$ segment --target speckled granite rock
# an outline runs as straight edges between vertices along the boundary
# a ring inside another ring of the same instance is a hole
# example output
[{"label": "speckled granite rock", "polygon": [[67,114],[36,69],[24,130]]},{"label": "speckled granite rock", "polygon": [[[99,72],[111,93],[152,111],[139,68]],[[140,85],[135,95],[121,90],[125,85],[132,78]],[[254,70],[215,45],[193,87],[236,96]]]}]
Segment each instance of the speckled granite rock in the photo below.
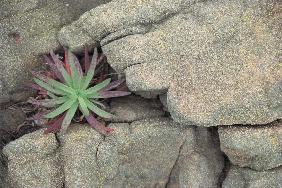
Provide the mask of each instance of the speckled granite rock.
[{"label": "speckled granite rock", "polygon": [[[59,150],[54,135],[42,135],[40,131],[24,136],[6,146],[4,152],[10,162],[8,166],[11,181],[15,187],[61,187],[62,181],[66,187],[111,187],[115,188],[132,187],[192,187],[199,186],[211,188],[216,188],[220,173],[223,167],[223,156],[219,149],[219,145],[218,140],[214,139],[216,131],[206,128],[196,128],[192,126],[186,126],[180,125],[167,118],[154,118],[126,123],[113,123],[109,125],[115,129],[114,133],[110,136],[104,138],[93,129],[86,125],[73,125],[64,137],[60,137],[60,146]],[[58,162],[58,156],[60,156],[60,162]]]},{"label": "speckled granite rock", "polygon": [[25,135],[19,139],[11,142],[3,148],[3,154],[7,157],[8,161],[8,171],[9,181],[13,188],[33,188],[37,187],[48,188],[61,187],[63,182],[62,172],[61,171],[59,161],[59,156],[57,151],[58,145],[55,137],[53,134],[43,135],[43,131],[41,130]]},{"label": "speckled granite rock", "polygon": [[226,178],[223,183],[222,187],[225,188],[241,188],[245,187],[256,188],[277,188],[282,187],[282,178],[281,180],[282,174],[282,168],[276,168],[271,170],[263,171],[260,172],[246,168],[241,168],[234,166],[232,166]]},{"label": "speckled granite rock", "polygon": [[7,171],[6,160],[5,160],[3,155],[1,150],[0,153],[0,188],[10,188],[10,187],[7,182]]},{"label": "speckled granite rock", "polygon": [[99,172],[99,168],[97,164],[97,149],[103,140],[103,137],[98,133],[96,131],[85,125],[74,125],[67,134],[62,142],[62,146],[61,153],[63,162],[65,179],[65,186],[71,188],[75,188],[79,187],[83,188],[94,187],[98,187],[100,180]]},{"label": "speckled granite rock", "polygon": [[224,159],[219,147],[219,141],[217,135],[216,129],[210,129],[199,127],[195,129],[196,137],[196,144],[193,151],[185,144],[183,145],[177,162],[171,174],[170,181],[167,187],[176,188],[174,187],[192,188],[196,187],[215,188],[219,186],[219,178],[223,169],[224,165]]},{"label": "speckled granite rock", "polygon": [[[46,53],[59,47],[59,44],[56,38],[58,30],[64,25],[69,23],[73,20],[78,18],[84,12],[98,5],[110,1],[108,0],[95,0],[91,1],[87,0],[8,0],[2,0],[0,8],[0,70],[0,103],[15,99],[10,97],[16,97],[13,93],[23,90],[23,84],[28,78],[30,70],[33,69],[42,63],[42,60],[37,56]],[[25,95],[24,91],[19,93]]]},{"label": "speckled granite rock", "polygon": [[219,134],[221,146],[221,150],[225,152],[225,153],[233,164],[242,167],[248,167],[257,170],[261,171],[277,167],[282,165],[282,126],[281,122],[277,122],[262,126],[237,126],[219,127]]},{"label": "speckled granite rock", "polygon": [[[67,187],[121,187],[171,187],[176,186],[184,187],[196,185],[207,187],[216,187],[219,175],[223,167],[223,162],[222,155],[219,151],[219,144],[213,141],[210,133],[205,127],[201,132],[192,127],[187,127],[177,124],[166,118],[157,118],[137,121],[130,124],[126,123],[113,123],[109,125],[115,129],[114,134],[104,139],[92,129],[86,126],[78,126],[73,128],[64,141],[62,152],[63,152],[64,160],[66,183]],[[195,177],[190,179],[191,181],[187,182],[185,177]],[[202,168],[198,169],[199,162],[202,162]]]},{"label": "speckled granite rock", "polygon": [[[62,44],[70,47],[74,50],[78,50],[84,42],[88,43],[101,41],[105,53],[108,57],[109,63],[119,72],[124,70],[126,74],[127,84],[132,91],[140,92],[149,92],[162,94],[168,90],[167,98],[168,108],[174,120],[180,123],[207,126],[241,124],[259,124],[268,123],[282,117],[281,100],[281,60],[280,54],[281,34],[279,27],[281,20],[281,14],[277,1],[262,0],[258,1],[239,1],[235,0],[229,1],[221,0],[215,1],[149,0],[141,1],[115,0],[107,4],[98,7],[82,15],[80,19],[65,27],[59,32],[59,39]],[[76,41],[82,37],[80,44]]]},{"label": "speckled granite rock", "polygon": [[162,105],[158,100],[152,99],[145,99],[141,97],[135,96],[127,96],[129,97],[116,98],[112,99],[110,105],[110,112],[116,116],[112,119],[109,120],[112,122],[131,122],[147,118],[152,118],[162,116],[164,115],[164,111],[162,109]]}]

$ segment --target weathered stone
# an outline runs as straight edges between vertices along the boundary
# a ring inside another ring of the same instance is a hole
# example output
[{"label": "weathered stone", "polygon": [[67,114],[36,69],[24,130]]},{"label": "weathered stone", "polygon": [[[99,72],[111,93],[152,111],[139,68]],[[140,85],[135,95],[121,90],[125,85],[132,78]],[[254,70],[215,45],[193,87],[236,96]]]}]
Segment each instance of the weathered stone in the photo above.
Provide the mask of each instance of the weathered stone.
[{"label": "weathered stone", "polygon": [[[122,127],[117,124],[113,124],[113,128],[121,130],[118,132],[123,132],[123,135],[113,135],[113,138],[110,137],[106,138],[106,143],[108,142],[116,145],[117,151],[119,154],[119,166],[115,178],[105,184],[111,187],[115,187],[117,181],[119,185],[123,185],[129,187],[154,187],[156,186],[163,187],[167,184],[171,170],[178,157],[180,148],[185,141],[186,137],[188,138],[189,147],[192,151],[194,144],[193,127],[186,129],[182,126],[178,125],[167,119],[149,119],[144,120],[134,122],[129,125]],[[125,130],[128,134],[124,134]]]},{"label": "weathered stone", "polygon": [[218,187],[219,183],[219,179],[224,166],[224,162],[223,155],[219,147],[219,142],[216,131],[217,130],[198,127],[196,130],[196,146],[191,154],[191,148],[187,147],[186,144],[183,145],[177,162],[171,174],[170,181],[167,187],[191,187],[189,188],[200,187],[213,188]]},{"label": "weathered stone", "polygon": [[14,187],[61,187],[63,182],[66,187],[163,187],[193,187],[197,185],[211,188],[216,187],[220,172],[223,166],[222,154],[220,153],[218,141],[214,140],[214,131],[206,128],[198,128],[180,125],[167,118],[157,118],[137,121],[130,124],[126,123],[113,123],[109,125],[115,130],[112,135],[104,138],[93,129],[86,125],[73,125],[63,137],[60,137],[60,149],[53,134],[43,135],[41,130],[24,136],[10,143],[5,147],[4,152],[8,159],[8,169],[10,181]]},{"label": "weathered stone", "polygon": [[75,125],[68,131],[63,140],[61,140],[62,144],[61,154],[64,168],[65,184],[66,187],[73,188],[79,187],[84,188],[95,187],[99,187],[101,181],[99,175],[99,168],[97,164],[97,149],[103,140],[103,137],[97,132],[93,129],[86,125],[81,125],[77,124],[79,125]]},{"label": "weathered stone", "polygon": [[240,188],[244,187],[263,188],[277,188],[282,186],[282,179],[281,181],[282,173],[282,169],[281,167],[270,170],[265,171],[261,171],[261,172],[253,170],[246,168],[240,168],[235,166],[231,166],[231,168],[226,178],[223,183],[222,187],[225,188]]},{"label": "weathered stone", "polygon": [[0,110],[0,129],[2,129],[9,132],[16,131],[18,126],[24,122],[26,118],[26,116],[24,112],[20,109],[19,108],[16,108],[12,109],[6,109]]},{"label": "weathered stone", "polygon": [[[171,187],[176,185],[184,187],[196,185],[200,185],[208,187],[216,187],[219,175],[223,167],[223,161],[218,142],[214,142],[211,132],[204,128],[196,130],[192,127],[182,126],[166,118],[157,118],[137,121],[130,124],[126,123],[113,123],[109,125],[114,129],[114,133],[110,136],[106,137],[105,140],[94,130],[86,126],[81,126],[73,127],[67,135],[63,142],[62,149],[64,160],[66,183],[68,187],[124,187]],[[185,177],[195,177],[191,181],[187,182]],[[199,162],[203,162],[201,169],[198,169]],[[199,139],[203,140],[196,143]]]},{"label": "weathered stone", "polygon": [[223,127],[225,126],[219,128],[219,134],[221,146],[221,150],[225,153],[233,164],[242,167],[247,167],[251,168],[255,170],[265,170],[277,167],[282,165],[282,126],[281,122],[277,122],[262,126],[233,126]]},{"label": "weathered stone", "polygon": [[61,187],[63,182],[62,175],[59,162],[59,156],[57,151],[58,147],[58,144],[54,135],[54,134],[43,135],[43,131],[41,130],[26,135],[16,140],[11,142],[3,148],[3,154],[7,157],[8,161],[8,173],[9,181],[13,187],[17,188],[20,187],[30,188],[39,187],[46,188],[57,187]]},{"label": "weathered stone", "polygon": [[163,109],[166,111],[168,111],[167,100],[167,94],[162,94],[160,95],[159,96],[160,101],[163,105]]},{"label": "weathered stone", "polygon": [[109,120],[112,122],[131,122],[147,118],[152,118],[162,116],[164,115],[164,111],[161,108],[161,104],[158,100],[150,99],[152,100],[142,98],[137,96],[131,96],[127,97],[118,98],[111,100],[110,107],[110,112],[116,116]]},{"label": "weathered stone", "polygon": [[[277,1],[271,1],[267,0],[246,2],[233,0],[228,2],[223,0],[213,1],[193,1],[169,0],[163,1],[159,0],[131,1],[115,0],[107,4],[98,7],[82,15],[80,19],[62,29],[59,34],[59,39],[62,44],[68,46],[74,50],[80,49],[83,43],[93,43],[102,40],[102,47],[112,67],[119,72],[124,70],[126,74],[127,84],[130,90],[138,92],[150,92],[162,94],[168,90],[167,97],[168,108],[174,120],[181,123],[203,126],[242,124],[261,124],[268,123],[282,117],[281,73],[280,56],[281,33],[279,29],[281,21],[281,15]],[[80,36],[85,40],[75,44],[73,38]]]},{"label": "weathered stone", "polygon": [[12,97],[18,97],[11,94],[21,91],[23,95],[24,82],[29,79],[30,70],[35,69],[38,65],[42,64],[42,59],[38,57],[40,55],[56,49],[60,46],[56,38],[57,33],[62,26],[69,23],[73,20],[77,19],[84,12],[98,5],[110,1],[108,0],[97,0],[93,1],[85,0],[65,0],[61,1],[57,0],[2,0],[0,10],[0,60],[1,64],[0,83],[0,102],[6,102],[10,100],[16,100]]},{"label": "weathered stone", "polygon": [[7,183],[7,172],[6,159],[5,161],[4,157],[2,153],[2,150],[0,150],[0,188],[10,188],[10,187]]}]

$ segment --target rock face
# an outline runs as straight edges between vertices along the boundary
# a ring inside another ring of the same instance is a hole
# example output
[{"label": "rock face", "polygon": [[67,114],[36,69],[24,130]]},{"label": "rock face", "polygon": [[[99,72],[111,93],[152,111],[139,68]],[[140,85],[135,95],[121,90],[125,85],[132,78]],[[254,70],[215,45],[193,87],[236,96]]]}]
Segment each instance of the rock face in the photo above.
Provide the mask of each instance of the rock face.
[{"label": "rock face", "polygon": [[62,154],[61,152],[63,162],[65,178],[65,186],[70,188],[83,187],[87,188],[88,187],[98,187],[99,183],[99,168],[97,164],[97,149],[100,144],[103,140],[103,138],[100,134],[88,127],[80,125],[76,125],[73,129],[69,131],[65,138],[62,142]]},{"label": "rock face", "polygon": [[282,126],[281,122],[275,122],[275,123],[263,126],[237,126],[219,127],[219,134],[221,146],[221,150],[225,153],[233,164],[242,167],[248,167],[260,171],[269,169],[277,167],[282,165]]},{"label": "rock face", "polygon": [[[87,0],[42,0],[2,0],[0,10],[0,60],[1,64],[0,83],[0,103],[12,100],[22,99],[25,94],[24,92],[19,92],[19,90],[23,89],[23,84],[27,79],[30,71],[42,63],[41,59],[39,59],[39,55],[46,53],[59,47],[59,44],[56,38],[57,33],[62,26],[69,23],[73,20],[78,18],[82,13],[103,3],[107,2],[107,0],[95,0],[91,1]],[[18,95],[14,96],[17,91]]]},{"label": "rock face", "polygon": [[[45,136],[41,135],[42,130],[22,137],[15,141],[8,144],[4,150],[4,154],[9,158],[9,174],[13,183],[14,187],[60,187],[62,182],[68,187],[113,187],[115,188],[130,187],[206,187],[217,188],[219,177],[223,167],[223,156],[219,149],[219,143],[211,129],[180,125],[167,118],[155,118],[131,122],[131,124],[125,123],[114,123],[109,125],[116,130],[112,135],[104,138],[93,129],[85,125],[76,125],[72,127],[61,141],[58,150],[58,144],[52,134]],[[57,162],[57,156],[60,156],[60,162]],[[31,173],[26,173],[29,169]],[[35,167],[30,170],[31,166]]]},{"label": "rock face", "polygon": [[[0,110],[0,129],[3,130],[8,131],[8,132],[16,130],[19,125],[25,121],[26,117],[25,113],[21,110],[17,108],[15,109],[6,109]],[[1,131],[0,133],[1,135]]]},{"label": "rock face", "polygon": [[[59,39],[62,44],[76,50],[81,49],[83,43],[94,43],[100,40],[109,62],[118,72],[125,71],[128,86],[132,91],[141,92],[149,92],[163,94],[168,90],[167,97],[168,108],[174,120],[181,123],[205,126],[241,124],[265,124],[282,117],[281,100],[281,60],[279,49],[281,42],[281,33],[279,29],[281,18],[278,1],[271,1],[267,0],[246,2],[233,0],[228,2],[223,0],[213,1],[152,0],[134,1],[114,0],[107,4],[95,8],[84,14],[76,21],[62,29],[59,34]],[[77,42],[78,36],[83,39]]]},{"label": "rock face", "polygon": [[281,179],[282,175],[282,171],[281,167],[266,171],[260,171],[262,172],[252,170],[247,168],[239,168],[235,166],[232,166],[224,182],[222,187],[225,188],[240,188],[244,187],[265,188],[277,188],[282,186],[282,181]]},{"label": "rock face", "polygon": [[38,131],[25,135],[19,139],[11,142],[3,148],[3,154],[7,157],[8,161],[8,173],[9,181],[12,187],[23,187],[28,188],[41,187],[43,188],[60,187],[62,186],[62,173],[60,169],[59,158],[58,151],[57,153],[58,145],[55,136],[52,134],[47,135],[43,135],[43,131]]},{"label": "rock face", "polygon": [[9,188],[9,187],[6,181],[7,181],[7,169],[5,164],[4,155],[3,157],[1,150],[0,153],[0,188]]},{"label": "rock face", "polygon": [[162,109],[162,105],[158,100],[152,99],[151,100],[136,96],[127,96],[129,97],[116,98],[112,100],[111,99],[110,108],[110,112],[116,116],[112,119],[109,120],[112,122],[131,122],[147,118],[152,118],[162,116],[164,115],[164,111]]}]

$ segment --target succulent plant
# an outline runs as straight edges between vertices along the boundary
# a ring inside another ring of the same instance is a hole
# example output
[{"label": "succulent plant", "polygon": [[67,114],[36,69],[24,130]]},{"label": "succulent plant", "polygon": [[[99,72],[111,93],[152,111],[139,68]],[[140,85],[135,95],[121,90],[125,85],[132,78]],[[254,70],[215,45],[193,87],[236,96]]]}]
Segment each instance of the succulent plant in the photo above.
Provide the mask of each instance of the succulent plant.
[{"label": "succulent plant", "polygon": [[63,133],[66,131],[77,111],[79,109],[89,124],[99,132],[103,134],[108,134],[112,132],[112,129],[105,126],[95,118],[95,115],[104,118],[109,118],[113,115],[103,110],[103,104],[99,100],[101,99],[124,96],[130,94],[130,92],[124,91],[112,91],[125,81],[123,80],[118,80],[111,82],[111,78],[106,79],[95,85],[92,84],[96,66],[102,61],[103,56],[99,57],[96,47],[91,62],[89,57],[88,50],[85,50],[85,56],[84,71],[77,57],[69,50],[65,50],[65,60],[63,63],[59,57],[52,52],[50,52],[51,59],[48,55],[44,56],[46,63],[50,68],[50,72],[33,72],[35,78],[32,87],[39,90],[39,94],[46,96],[42,99],[32,99],[29,101],[33,104],[50,109],[52,110],[47,113],[35,115],[38,118],[42,118],[49,119],[45,133],[56,132],[60,131]]}]

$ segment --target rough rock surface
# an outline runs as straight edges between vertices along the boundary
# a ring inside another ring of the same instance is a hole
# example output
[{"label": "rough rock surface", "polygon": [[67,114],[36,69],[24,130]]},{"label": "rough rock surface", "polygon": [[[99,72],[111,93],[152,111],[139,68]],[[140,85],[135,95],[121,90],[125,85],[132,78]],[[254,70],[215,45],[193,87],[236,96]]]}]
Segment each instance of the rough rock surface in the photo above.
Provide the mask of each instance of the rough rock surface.
[{"label": "rough rock surface", "polygon": [[258,171],[274,168],[282,165],[282,122],[275,122],[264,126],[235,126],[219,127],[219,133],[221,149],[228,157],[233,164],[242,167],[248,167]]},{"label": "rough rock surface", "polygon": [[191,150],[188,146],[187,148],[187,143],[183,145],[177,162],[171,174],[170,181],[167,187],[181,187],[185,188],[187,187],[191,188],[198,187],[214,188],[219,186],[219,178],[223,168],[224,164],[224,159],[222,153],[218,147],[219,143],[216,130],[199,127],[198,126],[195,130],[196,145],[194,146],[194,150]]},{"label": "rough rock surface", "polygon": [[[15,98],[23,98],[18,96],[21,95],[25,95],[25,92],[20,92],[18,91],[23,89],[23,84],[27,79],[30,71],[42,63],[42,59],[39,59],[39,55],[46,53],[59,47],[59,44],[56,38],[57,33],[62,26],[69,23],[73,20],[77,19],[84,12],[101,4],[110,1],[108,0],[95,0],[91,1],[87,0],[37,0],[2,0],[0,8],[0,70],[0,103],[6,102]],[[18,92],[17,96],[12,95],[16,92]]]},{"label": "rough rock surface", "polygon": [[[74,125],[61,140],[58,148],[58,144],[53,135],[43,136],[40,131],[22,137],[6,146],[4,152],[9,160],[9,173],[14,184],[17,183],[17,187],[60,187],[62,179],[56,179],[60,176],[58,171],[63,172],[64,182],[65,186],[70,187],[112,187],[116,188],[131,187],[194,187],[196,186],[216,188],[221,171],[223,167],[223,156],[219,149],[219,145],[218,140],[214,140],[216,131],[206,128],[196,128],[192,126],[186,126],[180,125],[167,118],[156,118],[137,121],[130,123],[113,123],[109,125],[116,130],[113,134],[105,138],[89,127],[85,125]],[[59,154],[61,161],[58,165],[56,162],[55,154]],[[34,170],[30,169],[31,166],[35,166]],[[27,170],[31,170],[31,173],[27,173]],[[50,185],[51,179],[54,184]],[[52,174],[51,169],[55,170]]]},{"label": "rough rock surface", "polygon": [[109,63],[119,72],[125,70],[128,87],[133,91],[142,92],[146,91],[160,94],[168,90],[167,98],[168,106],[174,120],[183,123],[207,126],[239,124],[262,124],[271,122],[282,117],[281,95],[281,56],[279,56],[281,44],[281,34],[280,30],[281,14],[278,1],[263,0],[259,1],[239,1],[235,0],[229,1],[222,0],[214,1],[152,0],[135,1],[123,0],[115,0],[91,10],[84,14],[76,21],[62,29],[59,34],[59,39],[62,44],[76,50],[81,49],[81,44],[101,41],[105,53],[108,57]]},{"label": "rough rock surface", "polygon": [[61,156],[63,161],[65,182],[65,186],[71,188],[82,187],[80,188],[94,187],[98,187],[99,183],[99,168],[97,164],[97,148],[101,142],[102,142],[103,138],[100,134],[93,130],[89,127],[84,125],[76,125],[68,132],[66,136],[62,142]]},{"label": "rough rock surface", "polygon": [[111,100],[110,107],[110,112],[116,116],[112,119],[109,120],[112,122],[131,122],[147,118],[152,118],[162,116],[164,115],[164,111],[162,109],[162,105],[158,100],[152,99],[145,99],[141,97],[135,96],[127,96],[129,97],[116,98]]},{"label": "rough rock surface", "polygon": [[[25,121],[26,117],[25,113],[20,109],[16,108],[14,109],[4,109],[0,110],[0,129],[7,131],[5,132],[9,131],[8,132],[16,130],[19,125]],[[1,135],[1,130],[0,133]]]},{"label": "rough rock surface", "polygon": [[7,157],[8,163],[8,176],[10,184],[15,188],[21,187],[28,188],[41,187],[43,188],[60,187],[62,186],[62,173],[59,164],[59,156],[57,151],[58,145],[55,137],[53,134],[43,135],[43,131],[41,130],[23,136],[21,138],[11,142],[3,148],[3,154]]},{"label": "rough rock surface", "polygon": [[281,180],[282,174],[282,169],[281,167],[270,170],[264,171],[257,171],[246,168],[240,168],[236,166],[232,166],[222,186],[224,188],[241,188],[245,187],[260,188],[277,188],[282,187],[282,178]]},{"label": "rough rock surface", "polygon": [[9,188],[8,184],[7,183],[7,166],[6,166],[4,157],[2,153],[2,151],[0,151],[0,188]]}]

